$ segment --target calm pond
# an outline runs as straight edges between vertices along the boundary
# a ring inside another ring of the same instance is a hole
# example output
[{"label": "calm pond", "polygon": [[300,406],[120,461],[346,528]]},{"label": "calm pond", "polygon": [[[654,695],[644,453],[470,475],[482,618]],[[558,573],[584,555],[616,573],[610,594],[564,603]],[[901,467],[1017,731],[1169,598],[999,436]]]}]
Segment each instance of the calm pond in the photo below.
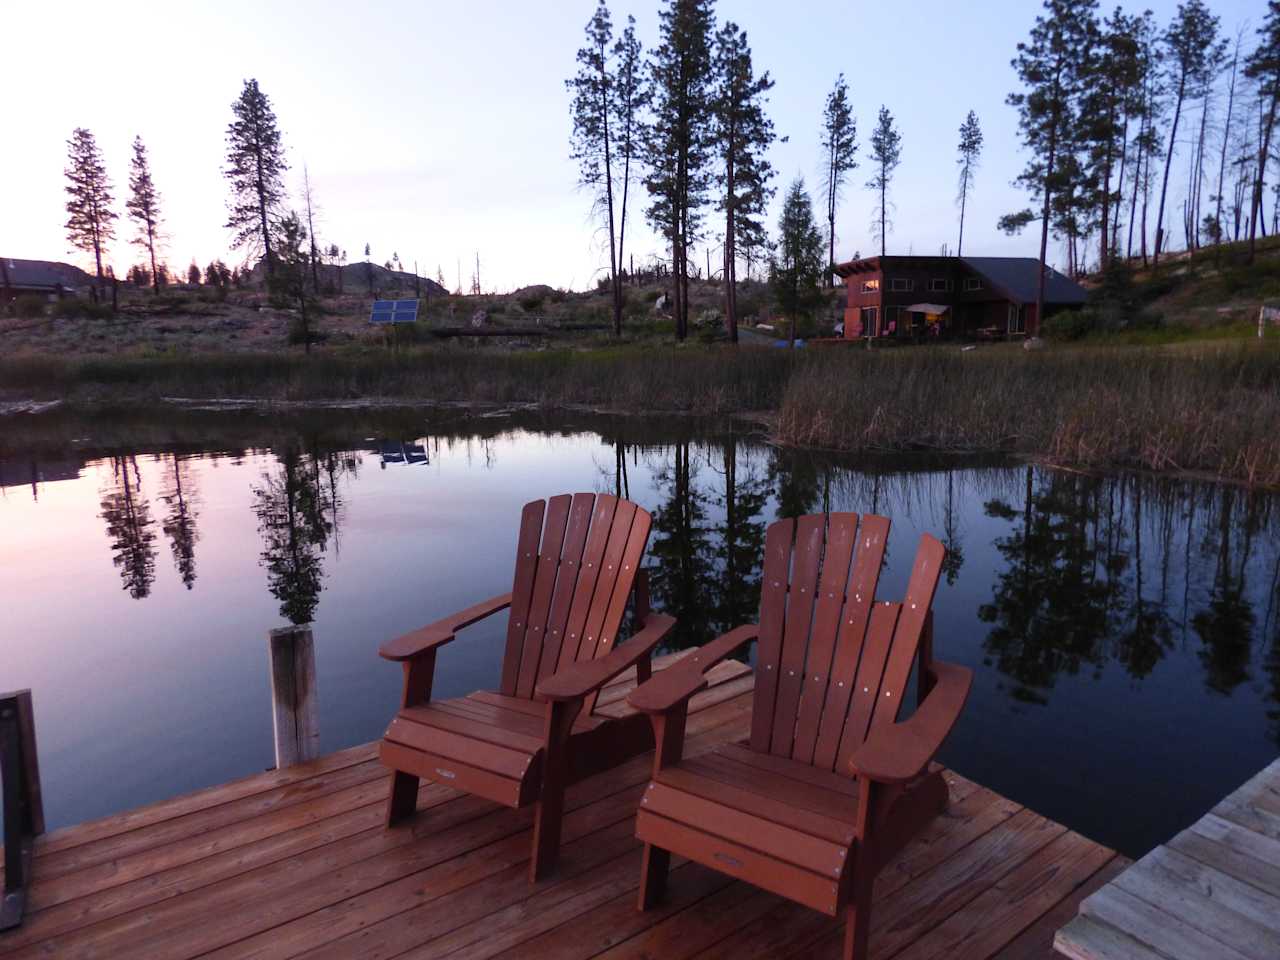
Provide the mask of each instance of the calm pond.
[{"label": "calm pond", "polygon": [[[33,688],[48,824],[54,828],[259,771],[273,764],[266,632],[289,622],[315,622],[322,747],[326,752],[377,738],[396,707],[401,674],[375,655],[379,642],[509,587],[517,519],[527,499],[574,490],[621,491],[654,513],[649,556],[655,604],[680,618],[678,645],[696,644],[755,616],[764,527],[775,518],[828,509],[887,514],[894,522],[879,596],[900,597],[919,533],[934,532],[951,551],[935,605],[937,655],[975,668],[974,694],[941,759],[958,772],[1133,857],[1182,829],[1276,755],[1280,733],[1280,498],[1200,483],[1079,475],[999,461],[860,461],[778,450],[730,427],[562,416],[328,412],[293,419],[241,414],[186,414],[159,420],[51,415],[0,420],[0,689]],[[497,683],[504,617],[465,633],[438,661],[437,695],[455,695]]]}]

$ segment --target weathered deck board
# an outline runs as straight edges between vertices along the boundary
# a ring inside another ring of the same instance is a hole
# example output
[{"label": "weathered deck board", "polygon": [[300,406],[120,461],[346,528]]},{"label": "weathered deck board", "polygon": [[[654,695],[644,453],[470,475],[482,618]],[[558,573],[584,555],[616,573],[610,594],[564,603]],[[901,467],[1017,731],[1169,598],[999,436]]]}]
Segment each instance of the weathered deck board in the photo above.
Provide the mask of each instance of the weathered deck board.
[{"label": "weathered deck board", "polygon": [[[563,858],[555,876],[531,888],[526,879],[532,811],[514,811],[437,786],[423,786],[416,819],[390,832],[381,826],[387,777],[368,744],[286,770],[262,774],[54,833],[39,842],[30,911],[21,929],[0,936],[0,957],[260,958],[433,957],[586,958],[836,956],[841,932],[833,921],[694,864],[673,864],[668,900],[644,915],[635,910],[639,847],[633,836],[635,807],[649,775],[647,755],[571,787],[567,798]],[[952,807],[882,872],[876,886],[873,958],[943,956],[1048,960],[1050,931],[1123,862],[1112,853],[957,775],[951,774]],[[729,667],[694,702],[688,728],[689,756],[750,734],[751,677]],[[634,680],[625,677],[609,699],[616,705]]]},{"label": "weathered deck board", "polygon": [[1280,955],[1280,763],[1278,759],[1217,805],[1204,818],[1121,873],[1081,903],[1080,914],[1058,932],[1054,944],[1060,955],[1077,960],[1197,960],[1273,960]]}]

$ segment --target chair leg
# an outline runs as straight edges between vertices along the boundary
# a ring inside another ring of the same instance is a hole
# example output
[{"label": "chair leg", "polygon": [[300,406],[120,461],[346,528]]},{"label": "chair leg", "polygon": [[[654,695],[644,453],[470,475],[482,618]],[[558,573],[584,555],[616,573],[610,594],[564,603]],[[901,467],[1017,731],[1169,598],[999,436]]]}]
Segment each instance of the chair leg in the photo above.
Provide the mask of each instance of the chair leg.
[{"label": "chair leg", "polygon": [[670,862],[670,851],[645,843],[642,860],[638,908],[642,911],[648,910],[659,902],[664,895]]},{"label": "chair leg", "polygon": [[562,784],[544,784],[541,796],[536,805],[529,876],[530,882],[534,883],[546,877],[554,870],[559,857],[564,796],[564,788]]},{"label": "chair leg", "polygon": [[866,960],[871,917],[871,902],[874,877],[869,875],[864,877],[865,871],[858,871],[853,878],[853,891],[851,900],[846,909],[846,927],[842,960]]},{"label": "chair leg", "polygon": [[398,770],[393,771],[386,809],[386,825],[390,827],[414,814],[417,805],[419,782],[419,778]]}]

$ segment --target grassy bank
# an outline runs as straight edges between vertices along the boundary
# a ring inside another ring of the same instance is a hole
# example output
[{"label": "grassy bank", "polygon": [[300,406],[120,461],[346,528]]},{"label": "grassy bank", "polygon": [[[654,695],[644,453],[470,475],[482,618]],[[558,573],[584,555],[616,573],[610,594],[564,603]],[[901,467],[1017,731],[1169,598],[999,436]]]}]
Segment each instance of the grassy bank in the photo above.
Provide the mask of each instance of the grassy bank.
[{"label": "grassy bank", "polygon": [[370,398],[592,406],[633,413],[770,413],[776,438],[786,444],[856,451],[919,449],[1005,451],[1036,456],[1064,465],[1092,468],[1120,467],[1205,474],[1259,486],[1280,487],[1280,344],[1157,349],[1088,347],[1028,352],[1012,349],[811,350],[797,356],[786,351],[721,348],[622,348],[585,351],[505,352],[463,349],[422,349],[393,354],[361,352],[296,355],[155,356],[98,360],[15,358],[0,361],[0,388],[8,398],[65,398],[73,401],[148,404],[162,397],[339,400]]}]

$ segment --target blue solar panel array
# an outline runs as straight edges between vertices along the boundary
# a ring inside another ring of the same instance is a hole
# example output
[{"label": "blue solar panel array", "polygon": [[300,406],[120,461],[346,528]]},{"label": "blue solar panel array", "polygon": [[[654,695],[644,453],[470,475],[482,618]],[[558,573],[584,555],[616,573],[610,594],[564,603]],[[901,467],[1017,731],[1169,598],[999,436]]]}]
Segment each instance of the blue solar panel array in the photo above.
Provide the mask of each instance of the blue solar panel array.
[{"label": "blue solar panel array", "polygon": [[405,300],[375,300],[371,310],[370,323],[377,324],[414,323],[417,319],[419,300],[415,299]]}]

